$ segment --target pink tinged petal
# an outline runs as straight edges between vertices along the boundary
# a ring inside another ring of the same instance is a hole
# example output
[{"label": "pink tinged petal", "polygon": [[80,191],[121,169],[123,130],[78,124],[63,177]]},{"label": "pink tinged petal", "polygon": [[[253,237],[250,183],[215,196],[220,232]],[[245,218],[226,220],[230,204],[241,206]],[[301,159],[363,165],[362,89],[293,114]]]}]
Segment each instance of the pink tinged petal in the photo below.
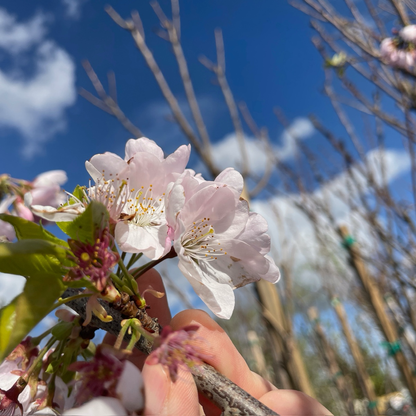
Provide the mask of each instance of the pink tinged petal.
[{"label": "pink tinged petal", "polygon": [[131,139],[126,143],[125,152],[125,161],[130,160],[136,153],[141,152],[153,154],[155,156],[161,161],[165,160],[164,159],[164,155],[163,151],[154,141],[145,137],[135,139]]},{"label": "pink tinged petal", "polygon": [[217,264],[221,265],[223,271],[228,270],[228,274],[232,280],[234,287],[240,287],[251,282],[260,280],[261,276],[268,272],[269,267],[269,263],[265,257],[247,243],[239,240],[230,240],[226,241],[221,241],[221,246],[228,254],[223,256],[218,256],[218,261],[212,262],[213,267],[217,268]]},{"label": "pink tinged petal", "polygon": [[220,283],[209,277],[204,277],[202,272],[194,262],[183,261],[182,261],[181,257],[178,266],[181,271],[188,280],[197,294],[201,299],[215,315],[226,320],[230,318],[234,309],[235,301],[233,290],[229,285]]},{"label": "pink tinged petal", "polygon": [[218,188],[217,186],[213,185],[211,186],[205,187],[193,195],[191,199],[187,201],[180,214],[180,217],[187,228],[191,226],[193,222],[201,220],[203,218],[210,218],[210,224],[215,228],[216,232],[224,232],[231,224],[235,215],[235,195],[230,189],[223,187]]},{"label": "pink tinged petal", "polygon": [[399,34],[402,39],[407,42],[416,43],[416,25],[408,25],[404,27],[404,28],[400,30]]},{"label": "pink tinged petal", "polygon": [[[22,406],[24,411],[24,414],[29,414],[28,410],[32,403],[37,397],[37,391],[35,397],[32,397],[31,390],[29,385],[27,385],[22,392],[18,397],[18,399]],[[37,408],[37,404],[31,407]],[[41,390],[40,393],[42,392]]]},{"label": "pink tinged petal", "polygon": [[93,156],[90,160],[85,162],[85,166],[92,179],[96,182],[103,178],[107,180],[113,178],[123,170],[127,165],[125,161],[117,155],[110,152],[106,152],[106,153]]},{"label": "pink tinged petal", "polygon": [[41,174],[36,177],[32,184],[35,188],[48,186],[56,184],[61,185],[67,182],[67,176],[65,171],[61,170],[51,170],[53,171],[48,171]]},{"label": "pink tinged petal", "polygon": [[61,413],[69,404],[68,391],[68,387],[66,383],[59,377],[56,377],[55,382],[55,391],[53,399],[54,404],[56,404]]},{"label": "pink tinged petal", "polygon": [[125,361],[123,371],[120,377],[116,388],[116,392],[123,406],[130,412],[136,411],[142,409],[144,405],[143,395],[144,383],[141,373],[136,366],[129,361]]},{"label": "pink tinged petal", "polygon": [[30,208],[34,214],[49,221],[58,222],[65,222],[72,221],[80,214],[85,211],[85,206],[81,203],[78,203],[66,206],[58,208],[59,209],[49,206],[34,205]]},{"label": "pink tinged petal", "polygon": [[63,413],[63,416],[116,416],[127,416],[127,412],[119,400],[115,398],[109,397],[98,397],[77,408],[75,408],[68,410]]},{"label": "pink tinged petal", "polygon": [[168,156],[165,161],[164,165],[166,170],[172,172],[183,173],[189,160],[191,149],[191,145],[182,145],[173,153]]},{"label": "pink tinged petal", "polygon": [[25,204],[26,202],[26,195],[31,195],[31,203],[35,205],[46,205],[57,206],[61,203],[65,201],[66,198],[64,192],[63,193],[58,185],[51,185],[51,186],[39,188],[36,188],[29,192],[25,194]]},{"label": "pink tinged petal", "polygon": [[238,193],[239,194],[241,194],[243,190],[244,184],[244,180],[242,176],[239,172],[232,168],[228,168],[224,170],[216,177],[215,182],[219,183],[223,183],[234,188]]},{"label": "pink tinged petal", "polygon": [[5,236],[9,241],[13,241],[16,237],[16,235],[14,229],[14,228],[11,224],[4,221],[0,220],[0,239]]},{"label": "pink tinged petal", "polygon": [[148,153],[138,153],[129,161],[129,180],[130,188],[134,188],[137,190],[143,186],[143,192],[146,192],[152,184],[152,194],[156,196],[162,195],[166,190],[168,183],[173,181],[163,169],[163,161],[160,161],[155,155]]},{"label": "pink tinged petal", "polygon": [[32,214],[31,210],[20,202],[19,202],[17,203],[16,204],[16,209],[18,216],[29,221],[33,221],[34,219],[33,212]]},{"label": "pink tinged petal", "polygon": [[10,373],[19,369],[15,361],[11,361],[5,360],[0,366],[0,389],[6,391],[10,389],[16,382],[19,378],[21,376],[14,374]]},{"label": "pink tinged petal", "polygon": [[178,215],[183,207],[185,203],[185,193],[184,189],[182,185],[173,185],[172,190],[171,188],[170,193],[168,188],[168,191],[166,201],[166,216],[167,222],[171,227],[175,227]]},{"label": "pink tinged petal", "polygon": [[280,271],[272,258],[266,255],[265,258],[269,263],[269,269],[267,273],[261,276],[262,278],[263,279],[268,281],[272,283],[277,283],[280,279],[281,276]]},{"label": "pink tinged petal", "polygon": [[146,226],[142,227],[131,223],[132,222],[120,222],[116,225],[115,234],[115,239],[121,250],[130,253],[138,253],[143,252],[149,259],[157,259],[164,255],[166,250],[166,239],[168,231],[168,227],[166,224],[159,226]]},{"label": "pink tinged petal", "polygon": [[270,251],[270,247],[271,241],[270,237],[267,233],[268,229],[268,225],[266,220],[259,214],[251,212],[249,216],[247,223],[243,231],[237,238],[249,244],[254,248],[261,254],[266,254]]}]

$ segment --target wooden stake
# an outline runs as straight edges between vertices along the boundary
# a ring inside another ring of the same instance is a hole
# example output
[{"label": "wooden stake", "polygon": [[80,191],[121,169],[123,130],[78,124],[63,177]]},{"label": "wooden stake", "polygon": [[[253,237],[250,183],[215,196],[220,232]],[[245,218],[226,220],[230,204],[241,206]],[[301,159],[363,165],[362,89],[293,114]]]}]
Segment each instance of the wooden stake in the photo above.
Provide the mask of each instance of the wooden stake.
[{"label": "wooden stake", "polygon": [[342,326],[344,334],[355,362],[358,376],[364,395],[370,402],[373,406],[369,406],[368,410],[371,415],[378,416],[376,405],[377,398],[374,390],[374,386],[366,370],[365,363],[357,342],[352,332],[345,314],[345,309],[337,296],[334,296],[332,300],[332,304],[336,312]]},{"label": "wooden stake", "polygon": [[285,365],[289,376],[293,384],[293,388],[303,392],[311,397],[315,397],[315,395],[304,365],[300,351],[292,332],[288,327],[288,323],[282,306],[281,301],[275,286],[267,281],[262,280],[256,283],[259,296],[263,309],[263,314],[279,335],[279,343],[277,346],[283,353],[283,357],[285,357]]},{"label": "wooden stake", "polygon": [[384,308],[384,303],[382,295],[379,290],[377,283],[368,272],[356,243],[351,240],[351,237],[346,226],[342,226],[338,229],[344,241],[351,241],[347,246],[350,257],[351,263],[369,298],[372,306],[378,319],[378,323],[386,339],[391,347],[391,354],[395,359],[401,373],[405,381],[414,402],[416,402],[416,379],[408,362],[402,351],[392,346],[397,346],[398,336],[395,326],[391,321]]},{"label": "wooden stake", "polygon": [[347,413],[351,416],[355,414],[351,392],[347,382],[338,365],[335,354],[331,346],[326,337],[322,327],[319,322],[319,316],[318,311],[314,306],[308,309],[308,315],[311,322],[313,324],[314,330],[318,338],[321,345],[324,359],[327,365],[333,380],[343,400]]}]

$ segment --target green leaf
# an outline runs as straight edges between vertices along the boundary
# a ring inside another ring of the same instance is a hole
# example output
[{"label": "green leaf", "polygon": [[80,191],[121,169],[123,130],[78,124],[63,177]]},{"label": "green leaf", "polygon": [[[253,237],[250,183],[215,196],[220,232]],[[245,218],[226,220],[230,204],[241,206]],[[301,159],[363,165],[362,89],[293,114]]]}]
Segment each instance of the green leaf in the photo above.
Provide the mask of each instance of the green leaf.
[{"label": "green leaf", "polygon": [[[63,206],[73,205],[74,204],[79,202],[80,201],[85,201],[86,197],[85,196],[85,186],[81,186],[77,185],[72,193],[72,196],[67,203],[63,204]],[[63,222],[58,222],[56,223],[61,230],[66,234],[69,235],[67,231],[72,221],[67,221]]]},{"label": "green leaf", "polygon": [[27,239],[21,240],[15,243],[0,243],[0,272],[15,274],[26,276],[32,276],[42,272],[53,273],[60,276],[64,273],[62,268],[62,264],[70,264],[66,257],[67,251],[64,247],[48,241],[37,239]]},{"label": "green leaf", "polygon": [[65,289],[61,279],[57,277],[55,273],[38,273],[29,278],[26,282],[23,292],[14,299],[11,303],[0,310],[0,362],[9,354],[40,321],[49,313],[57,299],[61,296]]},{"label": "green leaf", "polygon": [[[85,186],[81,186],[77,185],[72,193],[72,195],[80,201],[84,201],[82,200],[85,199]],[[77,202],[77,201],[72,198],[68,201],[70,205]]]},{"label": "green leaf", "polygon": [[[96,234],[96,230],[108,226],[109,216],[107,209],[103,204],[96,201],[91,201],[85,211],[71,222],[67,223],[60,223],[59,225],[64,232],[73,239],[84,242],[87,242],[92,244],[95,242]],[[63,229],[60,225],[67,224]]]},{"label": "green leaf", "polygon": [[0,219],[11,224],[14,227],[18,240],[31,239],[39,239],[49,241],[56,244],[68,247],[67,242],[56,237],[51,233],[42,227],[42,226],[35,223],[16,216],[9,215],[5,214],[0,214]]}]

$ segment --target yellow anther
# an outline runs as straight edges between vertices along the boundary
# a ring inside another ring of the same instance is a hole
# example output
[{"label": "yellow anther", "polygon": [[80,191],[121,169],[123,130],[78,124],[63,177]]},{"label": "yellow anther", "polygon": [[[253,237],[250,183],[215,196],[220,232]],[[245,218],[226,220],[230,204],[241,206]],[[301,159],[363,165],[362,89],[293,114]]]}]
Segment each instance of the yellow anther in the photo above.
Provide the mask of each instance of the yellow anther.
[{"label": "yellow anther", "polygon": [[85,262],[90,260],[90,257],[88,253],[85,252],[81,254],[81,257],[80,255],[81,260]]}]

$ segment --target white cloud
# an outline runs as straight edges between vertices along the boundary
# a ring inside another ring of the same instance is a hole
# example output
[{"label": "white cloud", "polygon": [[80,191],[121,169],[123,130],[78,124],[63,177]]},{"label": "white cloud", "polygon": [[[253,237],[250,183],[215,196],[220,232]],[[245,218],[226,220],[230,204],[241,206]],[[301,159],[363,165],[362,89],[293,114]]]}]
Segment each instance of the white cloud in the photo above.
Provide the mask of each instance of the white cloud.
[{"label": "white cloud", "polygon": [[65,9],[66,16],[69,18],[74,19],[80,19],[81,9],[82,4],[87,0],[61,0],[62,3]]},{"label": "white cloud", "polygon": [[[298,194],[283,196],[278,196],[265,200],[255,200],[250,205],[252,210],[259,213],[265,217],[269,224],[269,233],[272,239],[272,253],[277,263],[290,259],[294,268],[293,274],[300,286],[307,287],[309,293],[316,293],[322,285],[322,276],[318,276],[311,265],[328,260],[323,257],[328,253],[322,253],[320,244],[317,239],[313,225],[306,215],[296,206],[296,202],[307,203],[308,199],[302,201]],[[363,249],[371,249],[372,235],[367,225],[356,213],[352,212],[344,199],[348,197],[357,198],[358,194],[348,184],[348,176],[347,172],[343,172],[308,196],[312,198],[325,199],[337,224],[344,224],[348,226],[351,233],[362,245]],[[381,180],[379,167],[381,158],[384,162],[386,182],[390,183],[409,170],[410,162],[408,154],[404,151],[392,150],[381,151],[375,150],[368,153],[367,162],[377,181]],[[338,237],[326,222],[322,220],[322,226],[326,228],[324,234],[327,242],[331,248],[332,255],[336,258],[335,252],[342,259],[346,251],[340,246]],[[358,167],[354,166],[351,170],[361,184],[361,193],[367,193],[368,187],[360,173]],[[332,278],[336,275],[340,276],[336,269],[331,277],[334,284],[337,279]],[[348,279],[341,283],[339,278],[337,284],[349,285]],[[279,219],[277,219],[273,206],[278,211]],[[315,213],[320,219],[320,212]],[[329,267],[326,262],[325,267]]]},{"label": "white cloud", "polygon": [[[42,38],[46,32],[45,21],[35,17],[27,23],[17,23],[2,9],[2,15],[7,17],[15,25],[9,27],[10,34],[15,32],[21,34],[10,39],[20,39],[20,41],[14,40],[15,44],[19,44],[20,51],[32,49],[34,53],[34,74],[28,77],[23,75],[18,67],[8,72],[0,70],[0,127],[16,129],[24,139],[23,155],[28,158],[40,152],[43,144],[55,134],[65,128],[65,110],[74,103],[76,98],[75,79],[75,65],[68,53],[53,42]],[[8,51],[13,43],[13,40],[7,47],[0,43],[0,47]]]},{"label": "white cloud", "polygon": [[[236,134],[234,133],[230,133],[221,140],[213,145],[213,152],[215,159],[215,163],[222,169],[229,167],[233,167],[241,171],[241,156]],[[245,137],[245,143],[248,159],[248,163],[252,172],[259,174],[263,172],[267,162],[267,154],[264,150],[262,143],[255,139],[250,137]]]},{"label": "white cloud", "polygon": [[308,138],[314,134],[315,130],[310,120],[303,117],[299,117],[294,120],[287,129],[285,129],[281,136],[282,146],[276,148],[276,153],[280,160],[286,160],[292,158],[296,155],[297,148],[296,141],[303,140]]},{"label": "white cloud", "polygon": [[18,23],[16,17],[16,16],[10,14],[4,9],[0,8],[0,47],[13,54],[25,51],[42,40],[46,32],[46,18],[43,14],[38,13],[25,23]]},{"label": "white cloud", "polygon": [[[296,141],[308,138],[316,131],[308,118],[300,117],[294,120],[288,128],[283,131],[280,138],[282,145],[272,147],[275,153],[275,156],[281,160],[287,160],[295,156],[297,148]],[[233,167],[240,171],[242,167],[241,155],[236,133],[229,133],[222,140],[213,144],[212,148],[216,164],[222,169],[229,167]],[[259,174],[263,173],[267,164],[268,157],[264,145],[258,140],[254,138],[245,136],[246,149],[250,170],[254,173]],[[197,170],[202,170],[202,165],[197,168]]]}]

